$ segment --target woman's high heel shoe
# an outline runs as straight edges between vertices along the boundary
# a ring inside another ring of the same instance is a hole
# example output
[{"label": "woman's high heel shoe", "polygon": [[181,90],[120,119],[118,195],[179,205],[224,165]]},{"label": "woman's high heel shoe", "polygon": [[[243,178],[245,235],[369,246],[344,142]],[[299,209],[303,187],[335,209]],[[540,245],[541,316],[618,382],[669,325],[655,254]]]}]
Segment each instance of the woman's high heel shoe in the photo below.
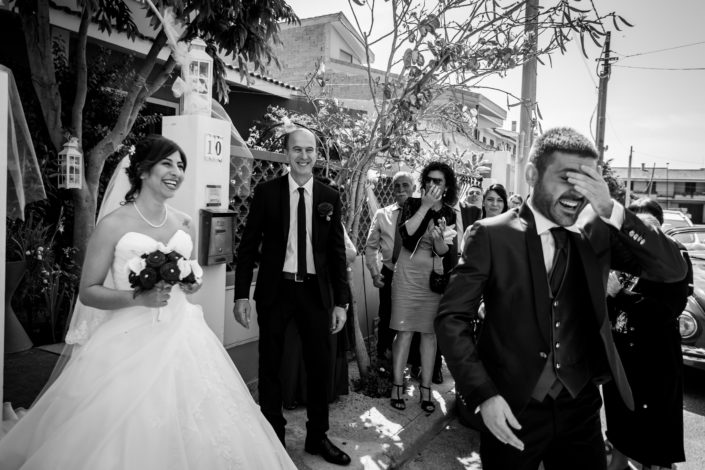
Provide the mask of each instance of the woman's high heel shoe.
[{"label": "woman's high heel shoe", "polygon": [[404,399],[402,396],[404,391],[404,386],[402,385],[392,384],[393,389],[392,390],[392,396],[396,395],[396,398],[391,398],[390,402],[392,407],[398,410],[405,410],[406,406]]},{"label": "woman's high heel shoe", "polygon": [[[434,412],[436,408],[435,404],[430,400],[431,396],[431,387],[420,386],[420,405],[423,410],[428,413]],[[428,391],[429,400],[423,400],[424,389]]]}]

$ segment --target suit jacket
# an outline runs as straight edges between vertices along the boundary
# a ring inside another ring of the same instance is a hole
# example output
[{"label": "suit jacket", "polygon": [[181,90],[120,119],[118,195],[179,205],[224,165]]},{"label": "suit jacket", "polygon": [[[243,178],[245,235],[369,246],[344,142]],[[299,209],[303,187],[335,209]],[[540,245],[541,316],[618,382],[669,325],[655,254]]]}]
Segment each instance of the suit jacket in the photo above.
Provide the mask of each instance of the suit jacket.
[{"label": "suit jacket", "polygon": [[[287,244],[290,218],[288,176],[284,176],[259,184],[256,188],[239,248],[235,282],[235,299],[248,298],[255,264],[259,256],[259,271],[253,300],[264,306],[273,304],[277,297],[282,276]],[[321,298],[324,306],[329,309],[336,305],[343,305],[350,302],[350,292],[347,282],[345,247],[343,227],[341,220],[341,200],[338,192],[324,184],[314,180],[312,194],[312,242],[313,256]],[[329,203],[332,208],[331,214],[319,205]]]},{"label": "suit jacket", "polygon": [[471,226],[478,220],[482,219],[482,209],[478,207],[464,202],[460,202],[459,205],[462,219],[463,229]]},{"label": "suit jacket", "polygon": [[[472,410],[491,396],[499,394],[505,398],[515,414],[525,407],[544,367],[550,343],[550,296],[541,243],[531,211],[525,203],[520,210],[512,210],[498,216],[477,222],[472,228],[460,262],[454,271],[441,302],[435,324],[440,346],[464,403]],[[624,402],[633,408],[631,391],[612,338],[605,297],[606,283],[610,268],[637,274],[656,281],[673,282],[683,279],[686,274],[686,264],[676,245],[659,230],[645,225],[636,215],[625,209],[625,218],[620,231],[605,223],[596,215],[589,217],[579,234],[570,232],[572,242],[577,248],[587,281],[587,287],[612,376]],[[485,302],[485,318],[477,343],[473,339],[472,330],[481,300]]]}]

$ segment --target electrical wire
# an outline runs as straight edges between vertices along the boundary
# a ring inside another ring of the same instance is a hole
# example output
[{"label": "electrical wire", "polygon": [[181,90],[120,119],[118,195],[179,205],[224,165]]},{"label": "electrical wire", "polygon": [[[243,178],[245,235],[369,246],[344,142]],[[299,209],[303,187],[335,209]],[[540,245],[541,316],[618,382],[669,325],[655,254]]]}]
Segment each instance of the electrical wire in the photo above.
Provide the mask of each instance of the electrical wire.
[{"label": "electrical wire", "polygon": [[634,69],[649,70],[672,71],[700,71],[705,70],[705,67],[687,67],[679,68],[657,67],[635,66],[620,65],[611,65],[614,67],[629,68]]},{"label": "electrical wire", "polygon": [[623,56],[622,58],[627,58],[656,53],[661,52],[679,49],[682,48],[689,47],[702,44],[705,44],[705,41],[700,41],[698,42],[690,43],[672,47],[655,50],[625,55],[619,54]]}]

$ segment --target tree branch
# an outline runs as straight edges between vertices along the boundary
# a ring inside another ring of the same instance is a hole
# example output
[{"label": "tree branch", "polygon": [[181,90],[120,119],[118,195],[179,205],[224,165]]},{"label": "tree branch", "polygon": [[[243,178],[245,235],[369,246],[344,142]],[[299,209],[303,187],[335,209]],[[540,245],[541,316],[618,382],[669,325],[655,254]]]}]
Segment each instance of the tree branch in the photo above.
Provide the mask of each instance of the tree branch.
[{"label": "tree branch", "polygon": [[61,97],[56,75],[53,59],[53,52],[49,14],[49,0],[37,0],[35,13],[28,8],[20,8],[19,13],[22,24],[33,86],[38,98],[46,127],[52,143],[57,151],[61,149],[64,141],[61,114]]}]

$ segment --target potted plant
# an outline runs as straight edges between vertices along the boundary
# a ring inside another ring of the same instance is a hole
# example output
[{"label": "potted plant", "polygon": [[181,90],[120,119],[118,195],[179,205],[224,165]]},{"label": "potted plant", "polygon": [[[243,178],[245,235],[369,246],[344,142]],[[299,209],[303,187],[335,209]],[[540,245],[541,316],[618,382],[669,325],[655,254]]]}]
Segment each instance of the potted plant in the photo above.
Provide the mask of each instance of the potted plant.
[{"label": "potted plant", "polygon": [[7,227],[5,273],[5,321],[5,352],[10,353],[22,351],[26,350],[32,347],[32,342],[17,317],[12,307],[12,299],[15,292],[25,274],[27,265],[24,252],[20,241],[20,227],[21,221],[7,219]]}]

